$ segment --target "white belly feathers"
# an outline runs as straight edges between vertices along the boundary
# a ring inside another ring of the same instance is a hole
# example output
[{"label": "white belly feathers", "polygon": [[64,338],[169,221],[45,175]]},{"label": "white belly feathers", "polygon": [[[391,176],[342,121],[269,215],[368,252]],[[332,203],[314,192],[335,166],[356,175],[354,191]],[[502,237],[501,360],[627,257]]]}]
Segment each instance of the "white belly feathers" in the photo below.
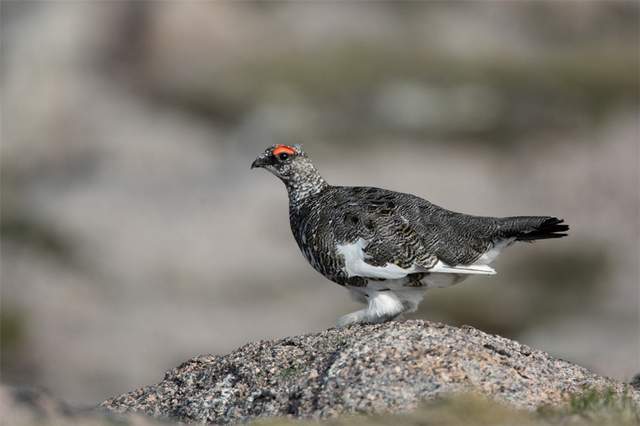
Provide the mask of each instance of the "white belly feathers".
[{"label": "white belly feathers", "polygon": [[355,276],[376,279],[397,280],[405,277],[410,274],[423,272],[430,273],[473,275],[475,274],[484,275],[493,275],[497,273],[489,264],[494,261],[501,251],[513,242],[513,239],[502,241],[496,244],[471,265],[460,265],[450,266],[440,260],[430,268],[425,268],[419,265],[414,265],[408,268],[403,268],[395,264],[389,263],[383,266],[375,266],[370,264],[365,261],[368,257],[364,251],[368,243],[365,239],[359,238],[356,242],[337,245],[337,252],[344,257],[344,271],[349,278]]},{"label": "white belly feathers", "polygon": [[354,243],[339,245],[337,247],[337,252],[343,256],[345,265],[344,270],[349,277],[357,276],[362,277],[380,279],[397,279],[402,278],[411,273],[420,272],[414,267],[407,269],[402,268],[394,264],[388,263],[384,266],[373,266],[364,261],[367,257],[364,251],[368,242],[361,238]]}]

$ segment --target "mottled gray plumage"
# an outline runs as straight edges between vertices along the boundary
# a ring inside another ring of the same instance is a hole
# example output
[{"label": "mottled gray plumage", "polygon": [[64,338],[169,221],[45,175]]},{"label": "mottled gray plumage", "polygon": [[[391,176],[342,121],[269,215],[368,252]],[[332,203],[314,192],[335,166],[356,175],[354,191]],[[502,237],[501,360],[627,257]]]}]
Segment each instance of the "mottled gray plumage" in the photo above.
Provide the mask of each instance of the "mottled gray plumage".
[{"label": "mottled gray plumage", "polygon": [[[369,309],[354,317],[344,318],[343,323],[384,321],[417,307],[424,289],[416,297],[415,288],[448,285],[461,281],[469,273],[455,268],[482,268],[483,273],[494,273],[488,265],[501,248],[515,241],[528,241],[565,236],[568,228],[561,220],[550,216],[499,217],[480,217],[449,211],[416,196],[372,187],[354,187],[332,186],[324,181],[300,146],[277,145],[269,148],[253,163],[252,167],[264,167],[281,179],[287,187],[290,207],[289,212],[292,231],[300,249],[311,265],[328,279],[354,290],[358,299],[369,303]],[[384,295],[385,299],[378,299],[378,307],[372,305],[372,299],[387,291],[393,292]]]}]

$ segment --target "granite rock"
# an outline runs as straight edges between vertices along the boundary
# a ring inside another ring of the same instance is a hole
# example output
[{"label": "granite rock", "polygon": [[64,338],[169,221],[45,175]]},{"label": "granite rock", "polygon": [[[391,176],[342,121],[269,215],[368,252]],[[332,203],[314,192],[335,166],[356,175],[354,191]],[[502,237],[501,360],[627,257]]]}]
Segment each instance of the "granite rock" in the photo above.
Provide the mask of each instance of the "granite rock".
[{"label": "granite rock", "polygon": [[630,386],[596,374],[584,368],[508,339],[488,334],[468,326],[460,328],[418,320],[372,325],[361,325],[275,340],[252,342],[227,355],[207,355],[196,357],[169,371],[161,382],[113,398],[102,403],[101,408],[119,413],[140,413],[156,417],[186,422],[225,423],[245,422],[256,418],[276,416],[321,419],[343,414],[400,412],[415,409],[422,401],[436,399],[459,393],[476,393],[516,408],[533,409],[543,406],[558,406],[585,389],[609,389],[629,395],[636,403],[640,402],[640,392]]}]

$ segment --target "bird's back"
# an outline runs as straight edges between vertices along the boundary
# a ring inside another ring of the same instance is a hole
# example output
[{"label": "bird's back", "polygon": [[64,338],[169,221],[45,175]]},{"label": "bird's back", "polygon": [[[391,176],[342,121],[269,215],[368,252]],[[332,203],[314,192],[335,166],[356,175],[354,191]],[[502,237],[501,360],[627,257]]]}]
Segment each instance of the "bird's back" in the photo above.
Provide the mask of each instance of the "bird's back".
[{"label": "bird's back", "polygon": [[353,187],[331,186],[290,212],[292,230],[300,248],[316,268],[320,270],[314,263],[330,263],[331,269],[341,267],[341,261],[335,250],[336,246],[355,242],[361,239],[367,241],[367,261],[373,265],[392,263],[404,268],[416,263],[428,268],[440,260],[452,265],[471,263],[487,251],[498,228],[496,218],[471,216],[447,210],[413,195],[372,187]]}]

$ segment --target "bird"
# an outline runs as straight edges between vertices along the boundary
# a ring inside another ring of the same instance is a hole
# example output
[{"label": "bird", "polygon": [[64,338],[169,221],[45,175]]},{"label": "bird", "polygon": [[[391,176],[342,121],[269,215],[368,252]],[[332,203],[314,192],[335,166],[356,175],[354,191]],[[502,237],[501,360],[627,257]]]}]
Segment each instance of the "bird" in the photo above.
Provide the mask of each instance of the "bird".
[{"label": "bird", "polygon": [[263,168],[279,178],[284,184],[288,192],[290,228],[300,250],[311,266],[329,280],[346,288],[355,300],[364,304],[364,308],[340,317],[337,322],[338,327],[369,323],[381,323],[400,318],[403,314],[416,311],[427,289],[449,287],[473,275],[493,275],[497,273],[491,265],[502,251],[516,242],[530,242],[567,236],[569,227],[562,219],[550,216],[483,217],[460,213],[445,209],[415,195],[373,187],[357,186],[332,186],[322,177],[300,144],[292,145],[277,144],[269,147],[254,160],[250,169]]}]

